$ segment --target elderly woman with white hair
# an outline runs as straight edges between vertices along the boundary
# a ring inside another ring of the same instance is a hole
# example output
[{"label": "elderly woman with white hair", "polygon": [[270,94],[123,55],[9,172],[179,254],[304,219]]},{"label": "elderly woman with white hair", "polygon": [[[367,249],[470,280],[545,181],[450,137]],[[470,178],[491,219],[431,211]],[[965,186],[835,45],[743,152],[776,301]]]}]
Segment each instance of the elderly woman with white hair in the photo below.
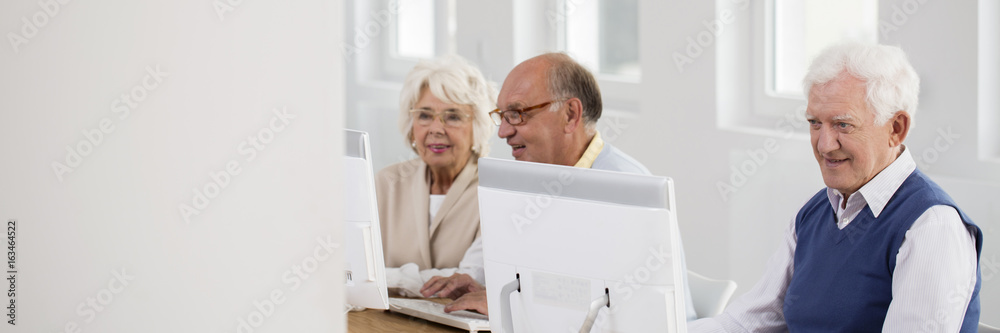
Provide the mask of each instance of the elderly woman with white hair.
[{"label": "elderly woman with white hair", "polygon": [[[405,295],[417,296],[423,282],[433,276],[467,273],[461,268],[467,250],[480,233],[477,187],[478,183],[477,159],[488,154],[488,141],[494,129],[487,112],[495,107],[496,90],[477,68],[458,56],[447,56],[434,60],[422,61],[407,75],[401,92],[399,126],[408,146],[417,154],[418,158],[392,165],[380,171],[376,177],[377,194],[385,259],[390,287]],[[481,267],[481,252],[473,251],[465,261]]]}]

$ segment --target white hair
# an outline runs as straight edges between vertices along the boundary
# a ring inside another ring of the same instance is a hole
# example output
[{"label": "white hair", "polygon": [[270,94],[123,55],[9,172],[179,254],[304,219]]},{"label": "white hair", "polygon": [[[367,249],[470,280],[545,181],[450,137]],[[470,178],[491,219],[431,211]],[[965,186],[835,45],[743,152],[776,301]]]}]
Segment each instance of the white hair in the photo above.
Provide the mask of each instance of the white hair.
[{"label": "white hair", "polygon": [[488,114],[496,105],[497,88],[495,84],[486,80],[480,70],[460,56],[454,55],[447,55],[436,59],[420,61],[406,76],[399,99],[400,111],[398,126],[408,146],[412,146],[412,116],[409,111],[414,108],[421,97],[421,93],[425,88],[438,99],[445,103],[472,106],[473,138],[472,147],[474,155],[481,157],[487,156],[489,149],[489,139],[494,133],[494,125]]},{"label": "white hair", "polygon": [[905,53],[899,47],[893,46],[848,42],[831,46],[822,51],[813,61],[803,81],[804,92],[808,96],[813,86],[823,85],[846,73],[865,82],[866,88],[866,101],[869,108],[874,112],[876,125],[882,126],[898,111],[904,111],[909,114],[912,122],[918,105],[919,85],[919,77],[909,62]]}]

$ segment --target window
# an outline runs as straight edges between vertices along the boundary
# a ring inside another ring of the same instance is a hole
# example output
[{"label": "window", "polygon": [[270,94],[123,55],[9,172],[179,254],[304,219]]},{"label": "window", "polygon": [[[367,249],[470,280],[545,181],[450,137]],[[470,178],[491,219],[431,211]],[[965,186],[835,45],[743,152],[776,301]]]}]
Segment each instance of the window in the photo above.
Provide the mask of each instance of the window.
[{"label": "window", "polygon": [[394,46],[396,54],[401,57],[416,58],[430,58],[434,56],[435,50],[435,14],[433,0],[400,0],[400,9],[397,14],[396,35]]},{"label": "window", "polygon": [[364,81],[398,84],[420,59],[431,58],[454,50],[454,25],[453,10],[454,0],[356,0],[348,2],[347,9],[352,13],[348,21],[347,36],[343,51],[348,58],[350,69]]},{"label": "window", "polygon": [[562,16],[564,23],[560,33],[560,47],[576,59],[603,78],[630,81],[639,81],[640,75],[638,34],[638,0],[620,0],[616,1],[598,0],[564,0],[562,10],[558,15]]},{"label": "window", "polygon": [[603,110],[602,122],[616,122],[618,118],[634,118],[639,111],[639,85],[641,81],[641,66],[639,56],[639,0],[550,0],[555,9],[547,12],[549,27],[554,34],[553,45],[536,50],[540,52],[554,48],[564,51],[593,72],[601,88],[603,100]]},{"label": "window", "polygon": [[996,60],[1000,57],[1000,1],[980,0],[979,4],[978,79],[978,133],[979,159],[1000,162],[1000,133],[995,129],[1000,128],[1000,97],[996,93],[1000,88],[1000,66]]},{"label": "window", "polygon": [[766,84],[769,94],[777,96],[787,96],[802,97],[801,82],[807,71],[810,61],[827,46],[845,40],[853,40],[871,43],[877,42],[878,0],[773,0],[773,14],[769,23],[773,28],[773,39],[769,46],[772,51],[769,61],[771,68]]},{"label": "window", "polygon": [[807,102],[801,88],[801,82],[813,57],[828,46],[846,40],[856,40],[864,42],[878,42],[878,0],[853,0],[835,1],[813,0],[766,0],[744,2],[723,0],[717,8],[717,20],[733,22],[731,26],[718,36],[716,46],[718,73],[717,87],[718,125],[731,130],[788,137],[795,135],[805,137],[808,133],[802,116]]}]

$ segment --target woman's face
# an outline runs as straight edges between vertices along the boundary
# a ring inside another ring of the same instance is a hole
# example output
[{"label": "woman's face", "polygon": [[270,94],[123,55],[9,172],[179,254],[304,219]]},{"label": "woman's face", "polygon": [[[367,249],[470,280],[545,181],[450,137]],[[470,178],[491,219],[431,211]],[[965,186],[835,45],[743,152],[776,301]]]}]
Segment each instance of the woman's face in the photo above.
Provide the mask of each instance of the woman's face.
[{"label": "woman's face", "polygon": [[472,107],[465,105],[448,104],[441,101],[426,88],[421,91],[421,97],[416,104],[413,109],[418,111],[411,112],[413,140],[418,154],[425,163],[432,168],[448,168],[462,170],[472,154],[473,135],[472,128]]}]

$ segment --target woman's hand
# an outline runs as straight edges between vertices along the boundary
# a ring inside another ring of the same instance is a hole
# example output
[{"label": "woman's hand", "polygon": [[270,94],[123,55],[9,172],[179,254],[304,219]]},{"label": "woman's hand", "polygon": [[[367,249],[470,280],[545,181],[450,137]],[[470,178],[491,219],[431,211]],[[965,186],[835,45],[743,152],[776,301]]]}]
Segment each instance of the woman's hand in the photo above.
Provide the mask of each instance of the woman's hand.
[{"label": "woman's hand", "polygon": [[486,290],[479,290],[481,291],[470,292],[460,297],[451,303],[445,306],[444,310],[447,314],[454,311],[467,310],[473,310],[488,316],[488,305],[486,297]]},{"label": "woman's hand", "polygon": [[468,293],[479,291],[485,291],[485,287],[481,285],[470,276],[466,274],[457,273],[447,277],[436,276],[430,279],[421,289],[421,294],[425,297],[429,297],[436,294],[440,297],[456,299]]}]

